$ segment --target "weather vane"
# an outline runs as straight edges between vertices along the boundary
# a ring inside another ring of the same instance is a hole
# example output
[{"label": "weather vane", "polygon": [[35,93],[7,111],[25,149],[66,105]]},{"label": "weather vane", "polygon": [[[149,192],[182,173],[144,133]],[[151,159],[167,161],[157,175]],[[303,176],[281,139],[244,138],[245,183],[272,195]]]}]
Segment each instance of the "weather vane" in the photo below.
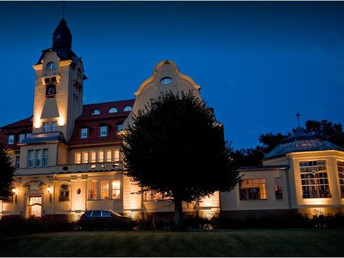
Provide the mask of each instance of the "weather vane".
[{"label": "weather vane", "polygon": [[62,1],[62,17],[64,20],[65,12],[65,3],[66,2]]},{"label": "weather vane", "polygon": [[299,129],[300,125],[300,114],[301,113],[297,112],[296,117],[297,117],[298,127]]}]

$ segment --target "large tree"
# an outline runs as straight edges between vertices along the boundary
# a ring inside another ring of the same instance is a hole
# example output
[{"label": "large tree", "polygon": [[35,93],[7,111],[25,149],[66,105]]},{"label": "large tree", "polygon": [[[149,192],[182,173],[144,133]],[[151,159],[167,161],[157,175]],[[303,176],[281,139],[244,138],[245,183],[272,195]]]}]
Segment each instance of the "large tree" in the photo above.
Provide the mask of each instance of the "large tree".
[{"label": "large tree", "polygon": [[127,174],[135,180],[142,188],[160,192],[173,198],[175,210],[175,226],[178,228],[182,227],[182,201],[190,202],[209,195],[217,191],[229,191],[234,188],[240,179],[230,156],[230,148],[226,145],[223,135],[223,129],[217,121],[211,109],[207,107],[205,103],[194,96],[191,92],[175,94],[168,92],[156,99],[151,100],[150,104],[143,109],[134,117],[133,124],[129,127],[124,136],[124,143],[123,150],[125,158]]},{"label": "large tree", "polygon": [[12,186],[13,176],[15,171],[15,167],[13,166],[12,165],[10,158],[5,150],[3,145],[1,143],[0,145],[0,200],[6,200],[12,193],[12,189],[11,184]]}]

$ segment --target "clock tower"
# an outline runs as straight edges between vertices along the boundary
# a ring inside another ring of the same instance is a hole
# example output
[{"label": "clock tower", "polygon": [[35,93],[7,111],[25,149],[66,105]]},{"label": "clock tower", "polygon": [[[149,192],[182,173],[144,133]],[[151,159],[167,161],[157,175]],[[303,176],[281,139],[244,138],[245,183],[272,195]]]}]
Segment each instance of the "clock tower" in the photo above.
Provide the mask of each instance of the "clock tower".
[{"label": "clock tower", "polygon": [[67,143],[73,132],[75,121],[82,113],[83,103],[83,81],[87,78],[84,74],[83,64],[81,58],[76,55],[72,50],[72,36],[65,20],[62,19],[53,34],[53,41],[52,48],[43,50],[37,64],[33,65],[36,75],[33,117],[33,133],[44,133],[60,131],[64,136]]}]

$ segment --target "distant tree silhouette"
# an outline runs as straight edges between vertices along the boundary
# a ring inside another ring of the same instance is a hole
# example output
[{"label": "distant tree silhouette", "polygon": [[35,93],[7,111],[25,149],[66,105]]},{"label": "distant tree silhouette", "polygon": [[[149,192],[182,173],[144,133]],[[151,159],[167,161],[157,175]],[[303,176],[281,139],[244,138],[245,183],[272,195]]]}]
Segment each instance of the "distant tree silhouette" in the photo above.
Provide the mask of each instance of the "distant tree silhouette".
[{"label": "distant tree silhouette", "polygon": [[309,120],[305,122],[306,127],[306,131],[309,132],[313,132],[318,135],[327,140],[339,146],[344,147],[344,134],[342,126],[342,124],[333,124],[333,123],[328,121],[328,120],[317,121],[311,120]]},{"label": "distant tree silhouette", "polygon": [[5,200],[10,196],[12,195],[12,190],[11,186],[13,181],[13,176],[15,171],[15,167],[11,165],[11,161],[10,158],[6,152],[3,144],[0,144],[0,200]]},{"label": "distant tree silhouette", "polygon": [[226,146],[223,135],[223,128],[217,122],[213,113],[203,102],[194,96],[191,92],[176,94],[169,92],[155,100],[151,100],[151,104],[138,114],[124,136],[124,144],[123,148],[128,176],[132,177],[145,190],[152,190],[163,193],[168,196],[173,198],[175,210],[175,228],[181,228],[183,224],[182,219],[182,201],[190,202],[209,195],[217,191],[231,191],[239,181],[238,173],[231,159],[231,149]]},{"label": "distant tree silhouette", "polygon": [[[258,145],[254,148],[245,148],[238,150],[233,151],[233,158],[236,163],[239,167],[246,166],[256,166],[261,165],[261,162],[265,155],[271,151],[275,147],[285,138],[291,135],[291,133],[286,134],[276,133],[278,134],[271,133],[261,134],[259,138],[259,142],[263,145]],[[335,144],[344,148],[344,134],[343,129],[341,124],[334,124],[328,120],[316,121],[312,120],[308,120],[305,124],[305,131],[309,133],[313,133],[320,137],[329,141]]]}]

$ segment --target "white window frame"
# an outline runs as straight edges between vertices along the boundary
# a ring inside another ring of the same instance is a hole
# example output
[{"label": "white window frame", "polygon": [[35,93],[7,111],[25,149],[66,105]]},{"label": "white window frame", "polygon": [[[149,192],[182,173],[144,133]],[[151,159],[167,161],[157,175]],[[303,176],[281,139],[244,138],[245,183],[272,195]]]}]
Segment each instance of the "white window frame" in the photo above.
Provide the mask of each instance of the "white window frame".
[{"label": "white window frame", "polygon": [[81,128],[80,133],[80,138],[83,139],[88,138],[88,128]]},{"label": "white window frame", "polygon": [[10,145],[14,144],[15,135],[13,134],[9,135],[8,136],[8,144]]},{"label": "white window frame", "polygon": [[35,167],[41,167],[42,165],[42,150],[40,149],[36,149],[35,152]]},{"label": "white window frame", "polygon": [[49,165],[49,153],[48,149],[43,149],[43,156],[42,163],[43,167],[48,167]]},{"label": "white window frame", "polygon": [[100,137],[104,137],[108,136],[108,126],[100,126],[99,129],[99,135]]},{"label": "white window frame", "polygon": [[28,162],[27,167],[29,168],[33,168],[34,166],[34,150],[28,150]]}]

